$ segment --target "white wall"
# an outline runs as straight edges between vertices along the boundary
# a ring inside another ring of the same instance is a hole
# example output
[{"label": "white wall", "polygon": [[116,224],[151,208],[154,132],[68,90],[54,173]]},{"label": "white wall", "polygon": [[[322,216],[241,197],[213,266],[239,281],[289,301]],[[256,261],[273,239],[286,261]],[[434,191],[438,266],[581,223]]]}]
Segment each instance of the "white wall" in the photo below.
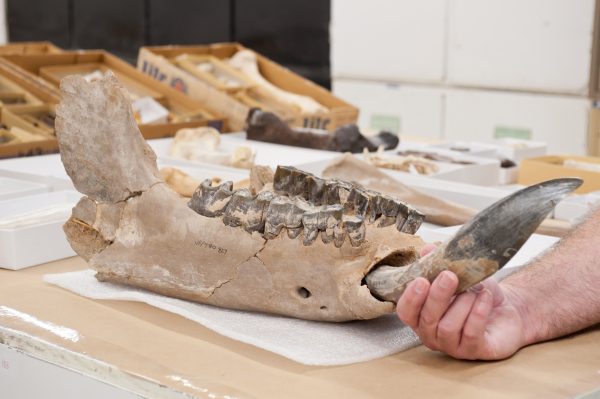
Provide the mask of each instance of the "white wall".
[{"label": "white wall", "polygon": [[332,0],[331,46],[332,86],[335,93],[361,109],[360,126],[372,129],[384,119],[401,134],[448,139],[486,140],[494,137],[499,128],[506,127],[504,133],[519,135],[526,133],[533,140],[545,140],[550,151],[584,154],[587,146],[588,119],[591,102],[588,98],[593,34],[595,0],[369,0]]},{"label": "white wall", "polygon": [[0,44],[5,44],[7,41],[7,33],[6,12],[6,5],[5,0],[0,0]]}]

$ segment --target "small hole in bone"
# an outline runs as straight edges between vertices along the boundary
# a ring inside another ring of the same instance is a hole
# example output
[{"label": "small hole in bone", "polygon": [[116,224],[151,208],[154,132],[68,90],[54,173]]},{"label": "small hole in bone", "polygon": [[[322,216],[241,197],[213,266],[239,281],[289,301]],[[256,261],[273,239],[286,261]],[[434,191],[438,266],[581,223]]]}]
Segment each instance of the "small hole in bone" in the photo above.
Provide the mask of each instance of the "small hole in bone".
[{"label": "small hole in bone", "polygon": [[311,296],[311,292],[307,289],[304,287],[299,287],[297,291],[299,296],[300,295],[303,298],[308,298]]},{"label": "small hole in bone", "polygon": [[321,305],[320,310],[327,310],[327,306],[322,306]]}]

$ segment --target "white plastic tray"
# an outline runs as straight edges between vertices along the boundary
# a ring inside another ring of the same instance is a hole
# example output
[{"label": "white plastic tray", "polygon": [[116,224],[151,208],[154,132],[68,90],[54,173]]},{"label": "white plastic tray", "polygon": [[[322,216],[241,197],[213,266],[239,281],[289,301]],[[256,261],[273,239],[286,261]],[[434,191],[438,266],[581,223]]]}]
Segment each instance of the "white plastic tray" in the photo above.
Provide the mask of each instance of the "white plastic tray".
[{"label": "white plastic tray", "polygon": [[51,190],[47,185],[15,178],[0,176],[0,201],[16,198],[39,193],[47,192]]},{"label": "white plastic tray", "polygon": [[[436,179],[472,184],[483,186],[494,186],[499,184],[500,170],[500,162],[496,159],[470,155],[460,152],[447,149],[406,142],[401,142],[397,149],[386,151],[384,155],[389,156],[395,155],[400,151],[405,151],[409,150],[433,152],[441,155],[446,156],[462,161],[471,162],[467,165],[433,161],[439,168],[438,172],[429,175],[427,176]],[[408,174],[407,172],[389,170],[393,175],[398,176]]]},{"label": "white plastic tray", "polygon": [[59,191],[49,193],[37,194],[15,199],[0,202],[0,268],[16,270],[75,255],[67,241],[62,226],[70,216],[72,207],[79,201],[82,195],[74,191]]}]

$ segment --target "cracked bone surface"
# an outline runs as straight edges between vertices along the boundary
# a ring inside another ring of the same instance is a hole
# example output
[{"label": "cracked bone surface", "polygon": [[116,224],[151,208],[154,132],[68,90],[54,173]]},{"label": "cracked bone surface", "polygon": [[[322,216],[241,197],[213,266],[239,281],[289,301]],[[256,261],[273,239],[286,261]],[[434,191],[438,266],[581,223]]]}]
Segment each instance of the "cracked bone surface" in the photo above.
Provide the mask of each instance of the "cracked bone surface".
[{"label": "cracked bone surface", "polygon": [[[247,190],[233,190],[230,181],[214,186],[210,180],[201,183],[189,201],[173,191],[160,178],[153,153],[142,137],[135,122],[127,94],[111,73],[91,83],[78,76],[65,77],[61,84],[62,100],[57,109],[57,129],[61,156],[66,169],[77,188],[84,196],[76,206],[64,229],[71,246],[96,272],[99,280],[136,286],[166,295],[227,308],[265,312],[313,320],[340,321],[374,318],[394,310],[394,303],[377,300],[363,283],[364,275],[380,264],[401,266],[415,261],[424,243],[419,237],[406,232],[404,217],[408,218],[412,209],[416,220],[422,219],[422,215],[409,206],[383,207],[377,193],[369,192],[363,196],[346,194],[347,190],[364,193],[360,186],[338,181],[322,181],[312,175],[290,168],[279,168],[274,181],[276,192],[262,191],[254,194]],[[367,207],[382,215],[371,223],[355,212],[355,207],[364,207],[365,197],[369,200]],[[402,223],[380,225],[379,220],[392,217],[393,212]],[[313,195],[327,196],[318,202],[311,201]],[[287,172],[293,172],[294,179],[283,178]],[[330,203],[340,198],[347,203]],[[326,195],[318,187],[328,187]],[[411,232],[417,227],[417,223],[409,226]]]},{"label": "cracked bone surface", "polygon": [[240,50],[229,59],[227,63],[243,73],[257,84],[259,89],[276,100],[281,104],[292,107],[303,113],[311,114],[328,112],[328,109],[319,103],[311,97],[289,92],[282,89],[274,85],[264,78],[260,72],[256,55],[252,50]]}]

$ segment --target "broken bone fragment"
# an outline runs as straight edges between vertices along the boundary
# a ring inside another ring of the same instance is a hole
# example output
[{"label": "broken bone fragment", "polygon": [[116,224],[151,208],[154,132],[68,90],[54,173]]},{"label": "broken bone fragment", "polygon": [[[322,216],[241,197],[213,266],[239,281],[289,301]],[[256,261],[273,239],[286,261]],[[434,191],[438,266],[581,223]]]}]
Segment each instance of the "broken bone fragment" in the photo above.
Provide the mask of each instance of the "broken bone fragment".
[{"label": "broken bone fragment", "polygon": [[227,152],[220,149],[221,140],[219,131],[211,127],[200,127],[196,128],[188,128],[180,129],[175,135],[169,151],[169,155],[176,158],[184,160],[197,161],[239,168],[250,169],[253,165],[256,154],[252,148],[245,146],[238,146],[231,152]]},{"label": "broken bone fragment", "polygon": [[434,162],[428,158],[423,157],[419,155],[408,154],[406,155],[394,155],[390,156],[386,155],[380,150],[375,153],[369,153],[366,149],[363,153],[364,160],[368,163],[379,168],[409,172],[424,175],[428,175],[436,173],[439,171],[439,166]]},{"label": "broken bone fragment", "polygon": [[365,149],[372,152],[382,148],[386,150],[396,148],[399,142],[398,136],[388,132],[381,132],[374,136],[367,136],[361,133],[356,125],[345,125],[338,128],[333,132],[317,129],[295,128],[290,127],[274,113],[254,109],[249,112],[246,123],[247,139],[286,145],[331,151],[342,152],[360,153]]},{"label": "broken bone fragment", "polygon": [[[374,318],[393,311],[395,304],[375,298],[364,283],[365,275],[382,264],[398,267],[415,262],[424,243],[418,236],[398,230],[397,224],[367,223],[364,215],[356,214],[357,205],[348,206],[352,192],[364,192],[360,186],[340,181],[320,180],[313,175],[287,167],[277,169],[273,184],[276,190],[253,193],[248,190],[235,190],[230,182],[215,184],[209,179],[201,183],[187,203],[160,178],[153,151],[145,143],[136,125],[127,94],[113,75],[109,73],[94,82],[87,82],[79,76],[66,77],[61,83],[62,100],[57,109],[56,123],[62,160],[74,184],[84,196],[63,228],[74,250],[87,261],[99,280],[124,284],[183,299],[228,308],[271,313],[313,320],[340,321]],[[397,219],[407,220],[412,208],[408,205],[399,208]],[[358,202],[377,198],[378,193],[370,192]],[[308,190],[313,185],[328,188],[326,199],[321,189]],[[345,199],[346,204],[332,203],[331,198]],[[312,203],[313,195],[320,198]]]}]

